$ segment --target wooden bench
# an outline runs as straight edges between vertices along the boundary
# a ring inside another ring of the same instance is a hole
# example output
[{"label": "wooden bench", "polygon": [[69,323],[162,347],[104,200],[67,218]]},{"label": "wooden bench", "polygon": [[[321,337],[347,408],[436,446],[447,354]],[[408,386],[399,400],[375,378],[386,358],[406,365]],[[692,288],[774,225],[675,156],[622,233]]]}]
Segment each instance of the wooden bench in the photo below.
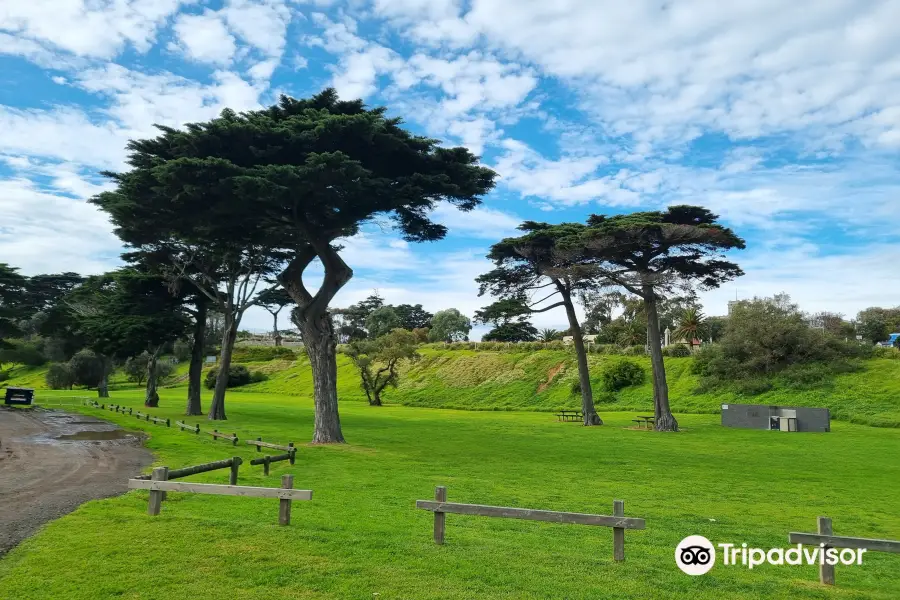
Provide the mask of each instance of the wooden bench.
[{"label": "wooden bench", "polygon": [[567,421],[579,421],[583,420],[583,413],[580,411],[574,411],[562,410],[556,414],[558,421],[562,422]]}]

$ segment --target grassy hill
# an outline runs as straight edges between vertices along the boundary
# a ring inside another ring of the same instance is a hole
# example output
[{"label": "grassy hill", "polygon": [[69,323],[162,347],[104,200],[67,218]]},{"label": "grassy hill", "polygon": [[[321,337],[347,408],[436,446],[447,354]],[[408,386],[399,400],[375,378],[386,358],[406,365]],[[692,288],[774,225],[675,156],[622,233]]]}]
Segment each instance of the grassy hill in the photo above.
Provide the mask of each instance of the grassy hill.
[{"label": "grassy hill", "polygon": [[[553,411],[562,408],[577,408],[581,401],[570,393],[577,376],[574,355],[567,350],[547,350],[527,352],[504,352],[424,348],[420,361],[405,366],[398,389],[385,391],[385,402],[411,406],[473,410],[508,410]],[[900,427],[900,361],[892,359],[864,360],[862,370],[830,377],[801,388],[778,386],[762,394],[744,395],[729,391],[698,392],[699,379],[689,371],[691,358],[666,358],[672,410],[683,413],[718,413],[722,403],[743,403],[818,406],[830,408],[834,418],[857,423],[885,427]],[[311,371],[306,356],[301,352],[297,360],[282,359],[263,362],[243,362],[249,369],[265,372],[269,380],[231,390],[236,393],[249,392],[308,397],[312,395]],[[590,354],[589,359],[596,402],[600,413],[625,410],[652,411],[649,358],[628,357],[643,367],[647,375],[644,385],[630,387],[613,394],[604,391],[600,377],[605,363],[622,357]],[[339,397],[344,401],[365,401],[357,373],[349,359],[342,354],[338,356]],[[17,370],[7,384],[42,388],[45,368]],[[111,383],[113,390],[137,387],[116,376]],[[185,374],[188,365],[182,364],[176,372],[176,378]],[[183,379],[173,387],[187,386]]]}]

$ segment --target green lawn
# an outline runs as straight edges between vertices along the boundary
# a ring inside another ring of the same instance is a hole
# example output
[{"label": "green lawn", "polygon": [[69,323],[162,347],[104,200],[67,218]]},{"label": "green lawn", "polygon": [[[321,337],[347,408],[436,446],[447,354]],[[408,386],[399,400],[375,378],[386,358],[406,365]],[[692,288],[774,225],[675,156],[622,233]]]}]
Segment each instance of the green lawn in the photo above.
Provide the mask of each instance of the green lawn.
[{"label": "green lawn", "polygon": [[[301,447],[295,467],[280,463],[264,478],[261,467],[242,466],[241,484],[277,487],[282,473],[294,473],[295,487],[314,489],[313,502],[295,502],[291,527],[278,527],[276,501],[215,496],[171,494],[158,518],[146,516],[147,492],[88,503],[74,513],[51,524],[0,561],[0,599],[262,599],[295,598],[363,599],[582,598],[682,598],[719,600],[737,598],[900,598],[900,556],[869,553],[861,567],[837,567],[837,588],[820,587],[815,567],[716,567],[706,576],[691,578],[675,568],[674,546],[689,534],[765,548],[786,546],[788,531],[814,531],[816,515],[832,516],[836,534],[900,540],[900,431],[835,422],[831,434],[797,434],[721,428],[715,415],[678,415],[684,433],[662,434],[625,429],[634,413],[603,412],[605,427],[586,428],[537,412],[472,412],[388,406],[375,409],[357,401],[342,403],[342,420],[349,445],[337,447]],[[646,518],[647,530],[626,533],[626,563],[613,563],[610,529],[447,515],[447,545],[438,548],[431,540],[432,514],[413,509],[415,500],[433,497],[434,485],[447,485],[449,501],[610,514],[613,499],[624,499],[627,515]],[[303,442],[311,437],[312,405],[306,397],[231,392],[228,397],[229,422],[217,427],[245,438]],[[83,410],[150,433],[148,444],[163,465],[177,467],[233,456],[256,457],[253,449],[152,425],[100,410]],[[184,403],[184,389],[163,390],[159,415],[178,418]],[[111,401],[139,407],[140,390],[115,392]],[[227,471],[192,477],[190,481],[227,483]]]}]

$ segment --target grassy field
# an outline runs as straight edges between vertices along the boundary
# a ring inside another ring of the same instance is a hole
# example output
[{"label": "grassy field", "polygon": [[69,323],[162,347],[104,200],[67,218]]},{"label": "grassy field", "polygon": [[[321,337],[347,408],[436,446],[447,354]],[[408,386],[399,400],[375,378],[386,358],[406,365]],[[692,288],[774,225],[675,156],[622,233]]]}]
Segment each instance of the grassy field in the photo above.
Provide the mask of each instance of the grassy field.
[{"label": "grassy field", "polygon": [[[346,447],[300,447],[296,466],[281,463],[265,478],[260,467],[242,466],[241,484],[276,487],[286,471],[295,474],[295,487],[314,489],[313,502],[295,503],[291,527],[278,527],[276,501],[172,493],[158,518],[146,516],[146,491],[86,504],[72,514],[51,524],[0,561],[0,598],[88,600],[108,598],[175,599],[289,599],[654,598],[859,598],[894,599],[900,597],[900,556],[868,553],[862,567],[837,567],[837,588],[820,587],[815,567],[715,567],[711,573],[694,579],[679,572],[673,561],[674,546],[687,535],[702,534],[712,540],[767,548],[786,546],[788,531],[814,531],[816,515],[832,516],[836,534],[900,539],[900,431],[834,422],[831,434],[799,434],[723,429],[713,415],[677,415],[686,432],[666,435],[626,429],[634,413],[604,411],[605,427],[584,428],[544,413],[426,410],[397,406],[374,408],[356,401],[342,404]],[[432,498],[435,485],[447,485],[450,501],[609,514],[613,499],[624,499],[627,515],[646,518],[647,530],[626,533],[626,563],[614,563],[610,529],[448,515],[446,545],[438,548],[431,540],[432,514],[414,509],[415,499]],[[312,406],[306,397],[234,392],[228,396],[229,421],[218,428],[246,438],[301,442],[311,438]],[[147,432],[159,464],[177,467],[233,456],[254,457],[255,451],[106,412],[81,409]],[[184,403],[183,388],[162,392],[162,406],[153,413],[177,419]],[[115,392],[111,401],[139,407],[140,391]],[[194,481],[226,483],[227,470],[189,478]]]}]

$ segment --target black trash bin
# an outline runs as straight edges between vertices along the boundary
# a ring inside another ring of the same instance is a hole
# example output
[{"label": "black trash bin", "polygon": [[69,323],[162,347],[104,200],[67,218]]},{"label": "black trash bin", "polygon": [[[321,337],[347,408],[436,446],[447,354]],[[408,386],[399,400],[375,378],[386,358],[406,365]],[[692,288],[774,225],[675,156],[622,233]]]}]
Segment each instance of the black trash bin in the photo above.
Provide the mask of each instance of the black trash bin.
[{"label": "black trash bin", "polygon": [[5,405],[31,405],[34,398],[34,389],[25,388],[10,387],[6,389],[5,400]]}]

